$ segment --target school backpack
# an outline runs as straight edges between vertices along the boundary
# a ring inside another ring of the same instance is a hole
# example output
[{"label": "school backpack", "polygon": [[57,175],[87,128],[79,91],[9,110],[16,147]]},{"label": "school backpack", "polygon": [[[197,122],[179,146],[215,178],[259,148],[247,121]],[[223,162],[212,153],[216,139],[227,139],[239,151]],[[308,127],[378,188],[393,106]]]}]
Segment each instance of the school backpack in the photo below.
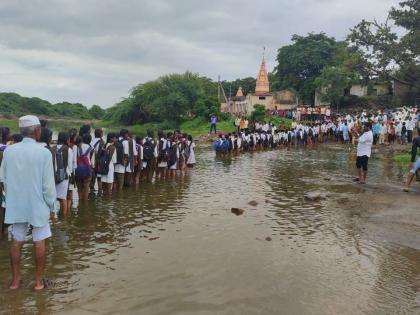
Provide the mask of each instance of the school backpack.
[{"label": "school backpack", "polygon": [[163,147],[165,142],[162,140],[160,140],[159,145],[159,163],[166,162],[170,161],[169,160],[169,153],[167,149],[167,145],[164,149]]},{"label": "school backpack", "polygon": [[95,160],[95,165],[93,166],[96,170],[97,166],[97,162],[99,158],[99,153],[103,147],[104,145],[104,141],[101,139],[100,139],[93,145],[92,156],[90,157],[95,156],[94,162]]},{"label": "school backpack", "polygon": [[248,141],[245,139],[243,139],[242,142],[242,146],[245,151],[249,149],[250,145]]},{"label": "school backpack", "polygon": [[231,138],[230,138],[227,140],[228,144],[228,151],[231,151],[233,148],[233,142]]},{"label": "school backpack", "polygon": [[60,149],[55,148],[51,149],[53,156],[55,180],[56,184],[58,184],[62,182],[67,179],[68,179],[67,169],[68,163],[68,152],[69,148],[67,146],[63,145]]},{"label": "school backpack", "polygon": [[173,166],[177,161],[177,144],[175,143],[171,145],[169,149],[169,157],[168,164],[169,166]]},{"label": "school backpack", "polygon": [[233,149],[237,150],[238,148],[238,141],[236,138],[233,142]]},{"label": "school backpack", "polygon": [[185,146],[184,151],[184,155],[186,160],[188,160],[191,155],[191,150],[192,142],[191,140],[190,144]]},{"label": "school backpack", "polygon": [[213,145],[213,149],[217,152],[222,152],[223,141],[221,140],[217,140]]},{"label": "school backpack", "polygon": [[154,156],[155,146],[151,141],[149,138],[147,138],[143,146],[143,161],[148,162],[154,159]]},{"label": "school backpack", "polygon": [[230,151],[232,148],[232,142],[229,138],[229,140],[225,139],[222,144],[222,152],[225,153],[228,151]]},{"label": "school backpack", "polygon": [[118,141],[114,143],[117,155],[117,164],[123,165],[124,163],[124,148],[122,142],[123,141]]},{"label": "school backpack", "polygon": [[97,173],[101,175],[108,175],[109,171],[109,167],[111,162],[112,156],[111,147],[113,146],[111,146],[107,148],[103,147],[98,152],[98,159],[96,162],[97,167],[96,168]]},{"label": "school backpack", "polygon": [[92,175],[92,169],[91,164],[89,159],[89,155],[91,151],[91,147],[88,148],[85,153],[82,152],[82,148],[80,146],[78,149],[77,163],[77,167],[75,171],[76,178],[77,177],[86,178]]}]

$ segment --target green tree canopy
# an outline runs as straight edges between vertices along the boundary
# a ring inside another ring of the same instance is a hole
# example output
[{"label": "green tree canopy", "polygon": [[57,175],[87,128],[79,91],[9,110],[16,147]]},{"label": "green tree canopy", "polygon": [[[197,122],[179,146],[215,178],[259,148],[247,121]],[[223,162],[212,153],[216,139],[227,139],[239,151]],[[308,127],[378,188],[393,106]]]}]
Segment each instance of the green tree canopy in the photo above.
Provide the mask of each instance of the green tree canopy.
[{"label": "green tree canopy", "polygon": [[[115,121],[127,124],[144,123],[153,121],[160,122],[164,121],[178,124],[184,119],[193,115],[197,109],[202,114],[209,109],[207,98],[217,97],[217,84],[210,79],[188,72],[182,74],[174,74],[162,76],[156,80],[147,82],[139,85],[133,88],[128,98],[123,100],[108,111],[107,117]],[[214,110],[214,103],[210,107]],[[197,105],[200,100],[201,104]]]},{"label": "green tree canopy", "polygon": [[[361,65],[371,77],[378,77],[385,80],[394,79],[413,87],[420,88],[420,0],[410,0],[400,2],[398,8],[392,8],[385,22],[381,23],[375,20],[371,21],[363,20],[352,29],[347,39],[351,47],[362,55]],[[392,22],[405,30],[404,34],[400,38],[392,27]]]},{"label": "green tree canopy", "polygon": [[101,119],[103,118],[105,114],[105,110],[99,106],[97,105],[93,105],[89,110],[90,116],[94,119]]},{"label": "green tree canopy", "polygon": [[266,109],[265,111],[265,106],[261,104],[256,104],[254,105],[254,109],[252,112],[250,117],[252,122],[257,122],[255,121],[262,122],[265,120],[265,115]]},{"label": "green tree canopy", "polygon": [[320,95],[323,101],[327,101],[334,105],[338,107],[340,102],[344,96],[345,90],[351,88],[351,83],[354,79],[354,74],[345,67],[343,66],[327,66],[322,69],[320,76],[315,79],[315,84]]},{"label": "green tree canopy", "polygon": [[293,88],[298,92],[303,100],[309,103],[313,103],[314,95],[316,87],[314,81],[321,73],[322,69],[326,66],[330,66],[335,65],[336,61],[335,56],[338,48],[338,44],[334,38],[328,36],[324,33],[315,34],[311,33],[306,36],[292,35],[292,45],[282,46],[278,51],[277,60],[278,64],[275,68],[274,73],[274,79],[273,86],[277,89]]}]

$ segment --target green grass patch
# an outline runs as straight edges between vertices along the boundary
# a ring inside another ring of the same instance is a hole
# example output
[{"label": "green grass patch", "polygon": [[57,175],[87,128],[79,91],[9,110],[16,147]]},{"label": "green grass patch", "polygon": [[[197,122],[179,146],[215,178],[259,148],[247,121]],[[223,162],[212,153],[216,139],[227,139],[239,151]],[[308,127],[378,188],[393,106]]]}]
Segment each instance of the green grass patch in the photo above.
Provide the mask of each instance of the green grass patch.
[{"label": "green grass patch", "polygon": [[409,168],[411,161],[411,154],[405,153],[403,154],[397,154],[393,156],[393,160],[401,167],[405,168]]},{"label": "green grass patch", "polygon": [[[209,120],[201,118],[197,118],[190,120],[186,121],[181,124],[180,129],[183,132],[189,134],[193,136],[197,136],[203,134],[208,134],[210,131],[210,124]],[[223,132],[227,133],[235,131],[234,118],[230,117],[227,121],[219,121],[217,124],[217,132]]]}]

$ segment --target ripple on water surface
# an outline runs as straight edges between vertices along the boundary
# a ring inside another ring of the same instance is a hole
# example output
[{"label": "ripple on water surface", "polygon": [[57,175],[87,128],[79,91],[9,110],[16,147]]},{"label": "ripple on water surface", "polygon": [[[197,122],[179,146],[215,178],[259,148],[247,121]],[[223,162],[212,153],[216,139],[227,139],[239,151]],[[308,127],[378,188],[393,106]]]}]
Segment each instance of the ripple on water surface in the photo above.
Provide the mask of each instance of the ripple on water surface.
[{"label": "ripple on water surface", "polygon": [[[56,288],[36,296],[28,287],[13,293],[4,289],[9,279],[7,241],[0,242],[0,279],[4,279],[0,295],[1,312],[61,312],[78,314],[85,312],[110,313],[177,314],[273,314],[281,312],[285,314],[363,314],[414,313],[419,310],[420,256],[417,250],[368,239],[360,224],[362,219],[331,206],[328,200],[313,202],[304,199],[304,192],[319,189],[330,192],[338,199],[343,194],[356,199],[359,191],[347,182],[325,181],[326,175],[338,179],[342,173],[351,174],[354,158],[345,150],[287,150],[262,152],[218,160],[208,147],[200,147],[197,154],[199,165],[184,177],[128,189],[111,197],[96,197],[87,204],[78,206],[71,216],[55,223],[48,256],[48,276],[56,281]],[[383,161],[371,159],[372,180],[383,178],[393,180],[401,173],[394,174]],[[31,253],[32,247],[28,242],[24,248],[22,263],[25,282],[29,285],[33,268]],[[245,209],[244,215],[235,216],[229,211],[233,207]]]}]

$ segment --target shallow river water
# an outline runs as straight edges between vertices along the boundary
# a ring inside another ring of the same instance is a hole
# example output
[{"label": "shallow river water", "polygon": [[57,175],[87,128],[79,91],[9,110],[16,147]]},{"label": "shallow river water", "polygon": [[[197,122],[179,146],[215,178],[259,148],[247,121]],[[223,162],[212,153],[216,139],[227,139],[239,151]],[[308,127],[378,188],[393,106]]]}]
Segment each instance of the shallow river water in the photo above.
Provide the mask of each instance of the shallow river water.
[{"label": "shallow river water", "polygon": [[[353,174],[354,156],[344,149],[284,150],[247,154],[223,160],[216,159],[209,147],[200,147],[197,167],[185,177],[140,186],[109,197],[95,198],[87,204],[78,206],[68,218],[58,220],[53,227],[53,236],[49,243],[47,274],[55,283],[55,288],[37,294],[31,290],[33,269],[31,242],[25,244],[21,267],[26,286],[13,293],[6,289],[10,280],[8,260],[8,240],[0,240],[0,313],[123,314],[411,314],[420,313],[420,244],[418,239],[420,222],[413,222],[417,237],[401,242],[387,237],[389,224],[365,225],[369,219],[357,207],[358,201],[365,203],[370,197],[383,192],[361,188],[340,174]],[[383,184],[400,184],[404,173],[390,162],[379,158],[371,160],[370,181]],[[304,200],[303,193],[321,188],[332,194],[328,199],[316,202]],[[243,208],[245,212],[240,217],[231,213],[231,207]],[[249,201],[257,201],[257,206],[248,205]]]}]

